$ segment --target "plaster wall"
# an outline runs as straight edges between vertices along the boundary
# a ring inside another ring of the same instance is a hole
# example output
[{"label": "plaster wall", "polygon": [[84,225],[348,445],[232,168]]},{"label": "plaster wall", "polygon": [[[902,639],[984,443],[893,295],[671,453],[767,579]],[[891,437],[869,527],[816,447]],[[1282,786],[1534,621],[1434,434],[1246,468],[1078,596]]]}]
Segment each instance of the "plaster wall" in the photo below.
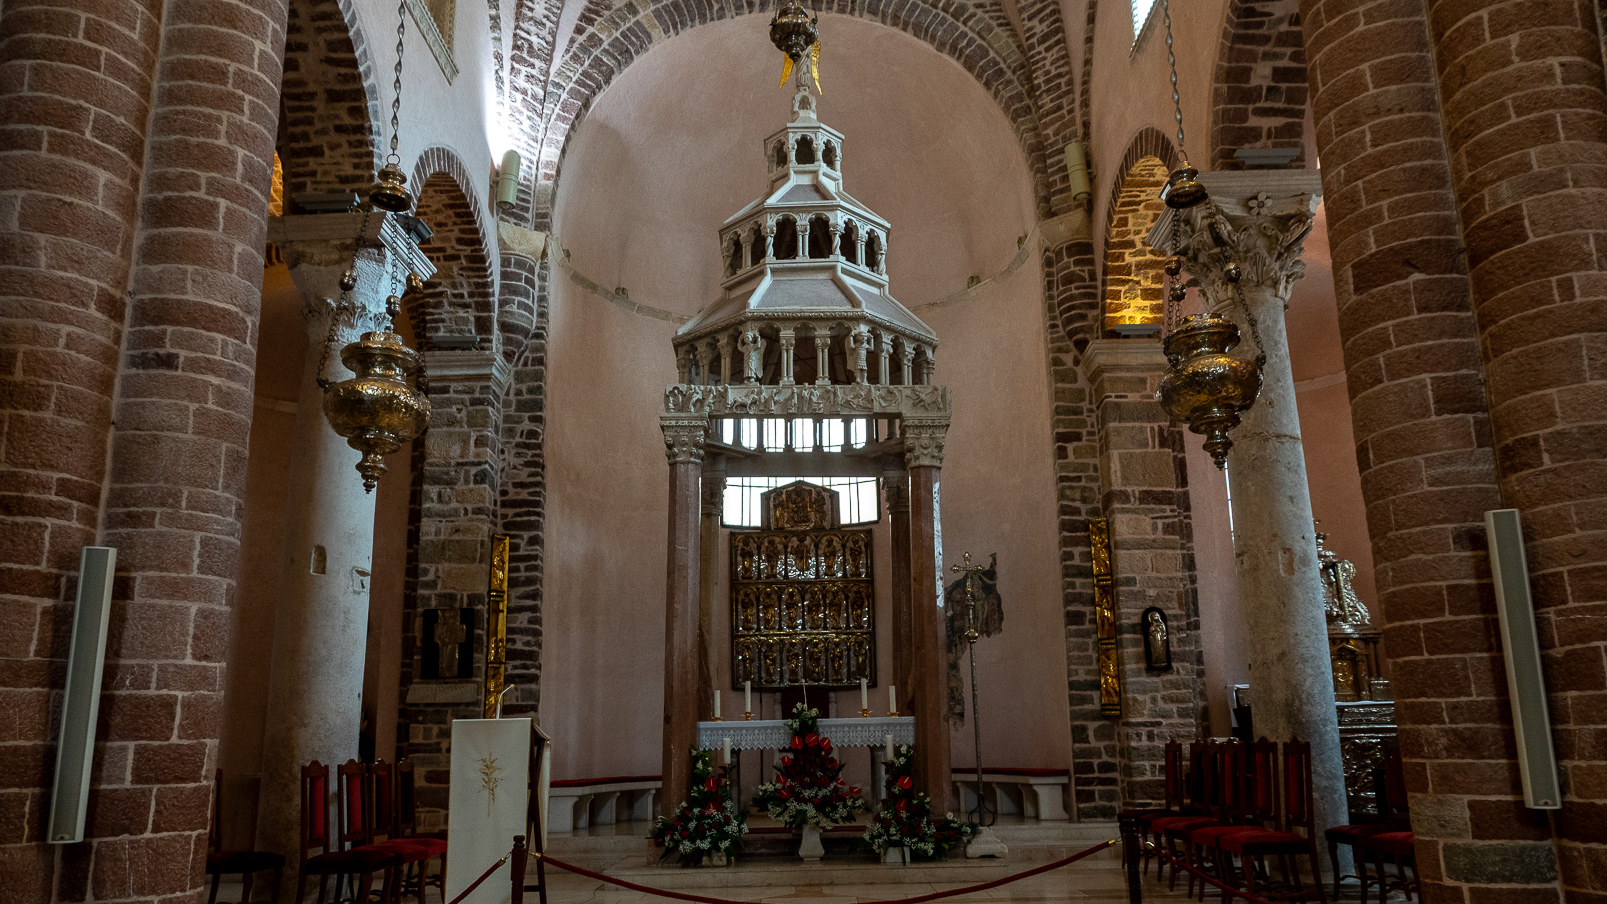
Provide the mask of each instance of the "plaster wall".
[{"label": "plaster wall", "polygon": [[[1008,268],[1034,221],[1030,176],[1008,122],[988,94],[959,67],[910,37],[862,20],[823,14],[822,31],[832,36],[823,71],[822,120],[846,133],[843,160],[847,189],[894,224],[887,257],[893,293],[928,319],[941,336],[936,380],[956,390],[943,479],[944,563],[997,550],[1007,611],[1005,633],[980,646],[988,764],[1051,767],[1070,765],[1041,276],[1034,253],[1018,269],[960,300],[971,275],[987,279]],[[657,773],[661,698],[667,473],[657,421],[663,386],[675,377],[669,342],[675,325],[605,300],[567,276],[558,265],[552,289],[548,454],[548,574],[541,719],[556,741],[555,778]],[[745,17],[700,27],[655,47],[614,81],[575,130],[564,159],[555,216],[555,253],[597,286],[627,288],[632,303],[688,316],[717,296],[720,270],[714,229],[766,186],[761,140],[790,118],[790,91],[776,90],[776,55],[767,52],[762,17]],[[715,600],[717,646],[724,646],[724,548]],[[956,766],[971,762],[969,727],[955,734]],[[882,674],[890,674],[890,627],[879,618]],[[879,528],[878,562],[886,566],[885,528]]]}]

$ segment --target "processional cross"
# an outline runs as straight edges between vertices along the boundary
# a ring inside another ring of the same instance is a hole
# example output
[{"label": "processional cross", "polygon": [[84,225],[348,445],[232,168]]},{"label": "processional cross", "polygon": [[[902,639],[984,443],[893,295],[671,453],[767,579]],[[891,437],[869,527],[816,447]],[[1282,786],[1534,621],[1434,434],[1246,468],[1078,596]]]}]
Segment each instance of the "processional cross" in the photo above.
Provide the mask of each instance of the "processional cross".
[{"label": "processional cross", "polygon": [[964,587],[967,607],[965,637],[968,647],[971,674],[972,718],[974,737],[977,788],[976,805],[970,812],[975,822],[985,825],[990,825],[997,815],[987,804],[983,773],[975,652],[975,644],[980,636],[977,626],[977,604],[981,573],[988,569],[984,566],[972,564],[971,555],[968,551],[963,554],[963,563],[951,566],[952,572],[964,575]]}]

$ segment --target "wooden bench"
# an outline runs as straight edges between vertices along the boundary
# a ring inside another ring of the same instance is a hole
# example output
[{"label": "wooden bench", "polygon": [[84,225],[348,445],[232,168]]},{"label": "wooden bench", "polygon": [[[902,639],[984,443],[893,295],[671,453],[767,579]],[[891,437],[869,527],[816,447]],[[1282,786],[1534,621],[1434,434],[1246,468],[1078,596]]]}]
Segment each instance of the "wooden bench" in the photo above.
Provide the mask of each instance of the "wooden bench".
[{"label": "wooden bench", "polygon": [[595,825],[610,825],[619,821],[650,820],[655,814],[655,800],[661,787],[661,778],[655,775],[552,780],[548,797],[549,831],[570,831],[588,828]]},{"label": "wooden bench", "polygon": [[[1043,821],[1070,820],[1065,800],[1070,785],[1068,769],[1033,768],[985,768],[981,776],[991,792],[993,806],[999,815],[1016,815]],[[974,807],[977,793],[976,770],[955,768],[953,774],[960,811],[966,811]]]}]

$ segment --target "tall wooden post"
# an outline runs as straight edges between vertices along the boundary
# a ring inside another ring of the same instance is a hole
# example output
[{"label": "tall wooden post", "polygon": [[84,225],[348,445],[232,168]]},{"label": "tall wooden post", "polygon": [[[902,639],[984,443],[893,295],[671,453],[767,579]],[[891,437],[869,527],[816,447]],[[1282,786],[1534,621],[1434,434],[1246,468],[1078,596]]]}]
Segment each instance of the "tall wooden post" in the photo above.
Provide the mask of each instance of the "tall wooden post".
[{"label": "tall wooden post", "polygon": [[910,499],[908,474],[900,471],[884,473],[882,484],[886,499],[890,528],[893,641],[893,684],[902,695],[895,705],[902,714],[910,711],[909,701],[914,691],[912,676],[912,645],[911,576]]},{"label": "tall wooden post", "polygon": [[902,426],[910,488],[911,655],[915,732],[915,777],[917,785],[930,796],[935,813],[947,812],[953,809],[950,740],[944,712],[945,680],[939,612],[941,581],[939,483],[944,439],[948,425],[946,418],[906,418]]},{"label": "tall wooden post", "polygon": [[670,469],[666,591],[665,673],[663,713],[661,813],[668,816],[687,798],[691,747],[695,743],[698,714],[699,608],[699,557],[700,481],[708,419],[701,415],[660,415]]}]

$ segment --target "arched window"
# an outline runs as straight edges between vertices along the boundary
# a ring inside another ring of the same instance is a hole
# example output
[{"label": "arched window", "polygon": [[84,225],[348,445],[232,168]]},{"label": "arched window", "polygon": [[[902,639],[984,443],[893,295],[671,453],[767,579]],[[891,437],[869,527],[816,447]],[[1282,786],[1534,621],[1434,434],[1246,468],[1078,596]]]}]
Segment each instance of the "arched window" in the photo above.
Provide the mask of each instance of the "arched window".
[{"label": "arched window", "polygon": [[740,234],[732,236],[728,257],[727,275],[734,275],[745,268],[743,247]]},{"label": "arched window", "polygon": [[866,243],[864,266],[873,271],[879,271],[882,260],[882,241],[876,232],[870,231]]},{"label": "arched window", "polygon": [[828,140],[824,143],[823,160],[827,167],[835,170],[837,167],[837,148],[834,142]]},{"label": "arched window", "polygon": [[859,230],[857,225],[854,221],[848,220],[843,230],[840,245],[841,256],[849,263],[858,264],[858,246]]},{"label": "arched window", "polygon": [[831,245],[831,224],[826,216],[818,214],[810,218],[809,222],[808,243],[808,257],[812,259],[824,259],[830,257]]},{"label": "arched window", "polygon": [[795,155],[798,165],[804,165],[817,163],[813,141],[808,135],[799,137],[796,148]]},{"label": "arched window", "polygon": [[775,169],[782,169],[786,167],[788,163],[787,156],[787,144],[783,141],[777,143],[774,149],[773,160]]},{"label": "arched window", "polygon": [[799,257],[798,232],[795,220],[789,216],[784,216],[777,221],[775,233],[775,248],[774,257],[779,260],[789,260]]},{"label": "arched window", "polygon": [[749,237],[752,259],[755,263],[763,261],[766,257],[767,243],[767,238],[759,226],[755,225],[751,230]]}]

